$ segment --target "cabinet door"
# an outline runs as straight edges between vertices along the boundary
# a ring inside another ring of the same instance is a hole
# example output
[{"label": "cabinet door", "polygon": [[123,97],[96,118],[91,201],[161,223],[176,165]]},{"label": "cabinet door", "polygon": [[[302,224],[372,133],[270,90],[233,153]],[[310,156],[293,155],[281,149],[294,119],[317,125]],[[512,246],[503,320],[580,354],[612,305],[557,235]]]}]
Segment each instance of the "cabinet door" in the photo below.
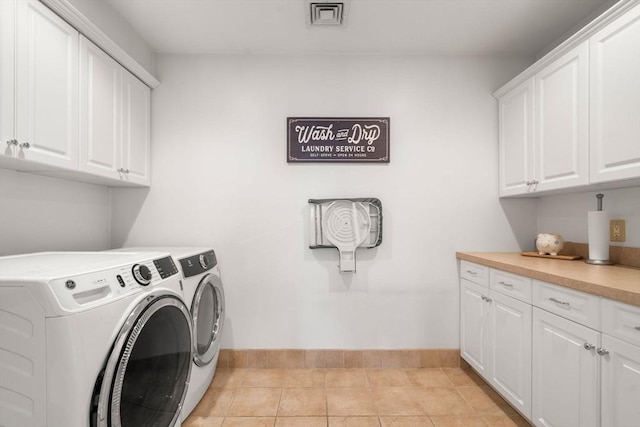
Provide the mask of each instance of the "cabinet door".
[{"label": "cabinet door", "polygon": [[591,182],[602,182],[640,177],[640,6],[639,4],[590,38],[590,124]]},{"label": "cabinet door", "polygon": [[[536,426],[548,426],[597,427],[599,423],[599,398],[598,365],[600,356],[596,353],[600,334],[596,331],[534,307],[533,312],[533,320],[532,419]],[[585,348],[585,344],[595,346],[589,349]]]},{"label": "cabinet door", "polygon": [[536,137],[535,155],[537,191],[571,187],[588,184],[588,43],[584,42],[536,74]]},{"label": "cabinet door", "polygon": [[12,1],[0,1],[0,110],[0,156],[4,156],[13,157],[14,153],[13,146],[11,142],[15,137],[15,121],[14,117],[15,101],[15,39],[14,35],[15,21],[15,3]]},{"label": "cabinet door", "polygon": [[488,302],[489,289],[473,283],[465,279],[461,279],[461,340],[460,345],[461,351],[461,355],[474,369],[486,378],[489,378],[488,365],[490,359],[489,332],[489,320],[490,305]]},{"label": "cabinet door", "polygon": [[80,97],[81,101],[80,122],[80,170],[104,177],[119,179],[119,174],[118,170],[121,166],[121,155],[120,151],[122,136],[121,66],[103,51],[83,36],[80,43]]},{"label": "cabinet door", "polygon": [[56,166],[76,169],[78,162],[78,36],[77,31],[39,2],[30,0],[16,2],[16,96],[15,114],[16,138],[19,142],[17,157]]},{"label": "cabinet door", "polygon": [[529,192],[532,187],[530,183],[533,179],[533,146],[534,140],[533,129],[534,107],[534,81],[532,77],[499,99],[499,160],[500,182],[500,196],[523,194]]},{"label": "cabinet door", "polygon": [[138,79],[127,71],[123,69],[123,128],[122,167],[127,171],[121,174],[122,179],[137,184],[150,185],[150,89]]},{"label": "cabinet door", "polygon": [[602,412],[602,426],[631,427],[637,426],[640,419],[640,348],[604,334],[602,334],[602,347],[608,350],[608,354],[602,357],[602,394],[601,398]]},{"label": "cabinet door", "polygon": [[492,357],[490,363],[491,383],[497,391],[527,418],[531,418],[531,346],[532,306],[504,295],[492,291],[490,296],[492,309],[490,320],[491,351]]}]

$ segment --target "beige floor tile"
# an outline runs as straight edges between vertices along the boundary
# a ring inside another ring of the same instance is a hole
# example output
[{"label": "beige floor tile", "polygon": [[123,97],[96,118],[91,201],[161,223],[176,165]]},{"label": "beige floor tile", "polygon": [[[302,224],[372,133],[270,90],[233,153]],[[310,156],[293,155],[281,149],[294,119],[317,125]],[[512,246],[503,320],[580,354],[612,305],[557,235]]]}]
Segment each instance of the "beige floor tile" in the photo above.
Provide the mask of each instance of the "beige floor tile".
[{"label": "beige floor tile", "polygon": [[248,369],[242,379],[241,383],[241,387],[283,387],[285,383],[285,378],[287,370],[283,369]]},{"label": "beige floor tile", "polygon": [[352,417],[328,417],[328,426],[331,427],[380,427],[379,421],[377,417],[363,416],[356,416]]},{"label": "beige floor tile", "polygon": [[284,368],[288,369],[303,368],[305,367],[305,350],[287,349],[282,350],[270,350],[268,353],[268,368]]},{"label": "beige floor tile", "polygon": [[246,375],[247,371],[246,369],[217,369],[215,375],[211,384],[211,387],[220,388],[235,388],[239,387],[241,383],[244,376]]},{"label": "beige floor tile", "polygon": [[226,417],[223,422],[222,427],[274,427],[275,423],[275,417]]},{"label": "beige floor tile", "polygon": [[382,362],[383,352],[379,350],[363,350],[362,356],[363,362],[363,368],[382,368]]},{"label": "beige floor tile", "polygon": [[409,386],[411,385],[405,373],[405,369],[365,369],[365,373],[367,377],[370,387],[386,387]]},{"label": "beige floor tile", "polygon": [[459,349],[440,349],[440,367],[448,367],[452,368],[459,367],[460,363],[460,353]]},{"label": "beige floor tile", "polygon": [[454,385],[447,375],[444,373],[442,369],[406,369],[405,373],[411,384],[416,386],[431,387],[453,387]]},{"label": "beige floor tile", "polygon": [[450,368],[442,368],[443,371],[449,378],[455,386],[465,386],[472,385],[485,386],[488,384],[476,373],[472,369]]},{"label": "beige floor tile", "polygon": [[344,368],[364,368],[363,361],[363,357],[364,351],[360,350],[349,350],[344,352]]},{"label": "beige floor tile", "polygon": [[268,368],[268,350],[249,350],[247,356],[247,368],[258,368],[262,369],[264,368]]},{"label": "beige floor tile", "polygon": [[378,415],[427,415],[424,409],[416,400],[417,387],[377,387],[372,389],[372,394]]},{"label": "beige floor tile", "polygon": [[370,389],[368,388],[327,388],[326,390],[328,415],[354,416],[373,415],[377,414]]},{"label": "beige floor tile", "polygon": [[218,416],[225,416],[233,400],[235,390],[231,389],[217,388],[210,387],[207,391],[193,411],[193,416],[207,417]]},{"label": "beige floor tile", "polygon": [[327,411],[326,404],[326,400],[324,388],[284,388],[282,393],[278,410],[277,416],[326,416]]},{"label": "beige floor tile", "polygon": [[235,395],[232,403],[227,412],[228,416],[236,417],[251,416],[249,417],[262,416],[276,416],[279,403],[282,391],[280,388],[239,388]]},{"label": "beige floor tile", "polygon": [[278,416],[276,420],[275,427],[327,427],[328,422],[327,417],[315,417],[311,416],[297,417],[284,417]]},{"label": "beige floor tile", "polygon": [[416,388],[416,393],[415,397],[416,401],[424,410],[427,415],[468,415],[475,414],[474,410],[462,397],[454,388],[429,387],[431,388]]},{"label": "beige floor tile", "polygon": [[529,427],[531,424],[525,419],[517,413],[505,415],[485,415],[481,417],[489,427]]},{"label": "beige floor tile", "polygon": [[224,419],[224,417],[200,417],[194,416],[188,418],[185,423],[182,424],[182,427],[221,427]]},{"label": "beige floor tile", "polygon": [[326,353],[326,368],[345,368],[344,350],[328,350]]},{"label": "beige floor tile", "polygon": [[384,417],[380,417],[381,427],[435,427],[428,416],[412,416],[390,417]]},{"label": "beige floor tile", "polygon": [[284,371],[284,376],[283,387],[324,387],[325,383],[325,369],[288,369]]},{"label": "beige floor tile", "polygon": [[445,416],[432,416],[431,419],[435,427],[493,427],[492,425],[487,426],[479,415],[467,415],[463,416],[455,415],[447,415]]},{"label": "beige floor tile", "polygon": [[325,350],[305,350],[305,368],[326,368],[326,359],[327,359]]},{"label": "beige floor tile", "polygon": [[469,404],[475,409],[477,413],[484,415],[503,415],[515,413],[515,410],[503,399],[494,391],[489,387],[467,386],[455,388]]},{"label": "beige floor tile", "polygon": [[327,369],[325,372],[325,383],[326,387],[364,387],[368,386],[367,378],[363,369]]}]

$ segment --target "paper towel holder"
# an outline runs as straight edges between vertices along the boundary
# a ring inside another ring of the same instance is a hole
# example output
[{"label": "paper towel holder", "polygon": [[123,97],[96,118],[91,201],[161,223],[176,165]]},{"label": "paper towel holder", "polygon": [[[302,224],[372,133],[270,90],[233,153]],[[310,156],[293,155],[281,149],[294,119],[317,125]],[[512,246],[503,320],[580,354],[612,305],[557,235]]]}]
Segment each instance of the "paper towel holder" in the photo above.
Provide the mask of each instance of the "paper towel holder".
[{"label": "paper towel holder", "polygon": [[[591,247],[589,250],[590,254],[589,258],[585,259],[585,263],[591,264],[594,265],[612,265],[614,264],[611,260],[607,259],[606,260],[596,259],[592,259],[591,256]],[[597,212],[601,212],[603,207],[602,198],[603,200],[604,195],[600,193],[598,193],[597,195],[596,193],[597,203]],[[593,242],[589,242],[590,244]],[[607,230],[608,232],[608,227]]]}]

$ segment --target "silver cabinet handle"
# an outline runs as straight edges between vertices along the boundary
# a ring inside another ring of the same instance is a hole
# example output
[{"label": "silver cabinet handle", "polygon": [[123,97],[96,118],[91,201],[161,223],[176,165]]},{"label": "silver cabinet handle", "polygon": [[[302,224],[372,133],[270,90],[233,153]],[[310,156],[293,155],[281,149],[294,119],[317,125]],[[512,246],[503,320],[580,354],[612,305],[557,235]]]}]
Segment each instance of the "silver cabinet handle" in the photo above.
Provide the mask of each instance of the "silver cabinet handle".
[{"label": "silver cabinet handle", "polygon": [[13,139],[6,141],[6,144],[9,146],[14,145],[18,145],[18,141],[14,139]]},{"label": "silver cabinet handle", "polygon": [[29,142],[26,142],[19,144],[19,147],[24,149],[28,149],[30,148],[30,144]]},{"label": "silver cabinet handle", "polygon": [[595,345],[588,343],[584,343],[583,347],[587,350],[589,350],[589,351],[595,348]]},{"label": "silver cabinet handle", "polygon": [[640,326],[635,326],[634,329],[637,329],[635,330],[640,331]]},{"label": "silver cabinet handle", "polygon": [[513,288],[514,286],[513,284],[507,283],[503,281],[500,281],[499,284],[509,288]]},{"label": "silver cabinet handle", "polygon": [[476,276],[477,274],[477,272],[469,270],[466,270],[467,273],[471,275]]},{"label": "silver cabinet handle", "polygon": [[492,302],[492,299],[487,297],[483,295],[481,297],[483,301],[490,302]]},{"label": "silver cabinet handle", "polygon": [[117,171],[120,173],[128,174],[130,172],[129,169],[121,168],[120,167]]},{"label": "silver cabinet handle", "polygon": [[598,348],[597,351],[598,354],[602,356],[605,356],[609,354],[609,351],[607,349],[603,348]]},{"label": "silver cabinet handle", "polygon": [[548,298],[549,300],[558,304],[569,306],[570,306],[570,303],[568,302],[559,300],[555,298],[551,297],[552,298]]}]

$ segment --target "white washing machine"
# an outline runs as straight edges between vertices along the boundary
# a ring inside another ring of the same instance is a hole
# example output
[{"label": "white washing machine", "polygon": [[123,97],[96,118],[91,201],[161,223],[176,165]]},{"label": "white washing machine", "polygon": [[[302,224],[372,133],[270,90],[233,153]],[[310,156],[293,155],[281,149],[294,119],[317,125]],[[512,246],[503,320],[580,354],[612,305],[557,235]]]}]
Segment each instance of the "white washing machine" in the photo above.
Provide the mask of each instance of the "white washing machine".
[{"label": "white washing machine", "polygon": [[186,419],[199,402],[211,383],[216,370],[223,328],[225,311],[225,296],[219,268],[214,250],[210,248],[196,247],[138,247],[118,249],[126,251],[158,251],[171,253],[182,272],[184,298],[189,307],[192,318],[193,342],[193,366],[186,397],[182,409],[182,420]]},{"label": "white washing machine", "polygon": [[180,275],[175,263],[168,253],[45,252],[27,255],[0,257],[0,404],[0,425],[8,427],[103,427],[180,426],[180,412],[185,396],[192,365],[191,316],[181,294]]}]

